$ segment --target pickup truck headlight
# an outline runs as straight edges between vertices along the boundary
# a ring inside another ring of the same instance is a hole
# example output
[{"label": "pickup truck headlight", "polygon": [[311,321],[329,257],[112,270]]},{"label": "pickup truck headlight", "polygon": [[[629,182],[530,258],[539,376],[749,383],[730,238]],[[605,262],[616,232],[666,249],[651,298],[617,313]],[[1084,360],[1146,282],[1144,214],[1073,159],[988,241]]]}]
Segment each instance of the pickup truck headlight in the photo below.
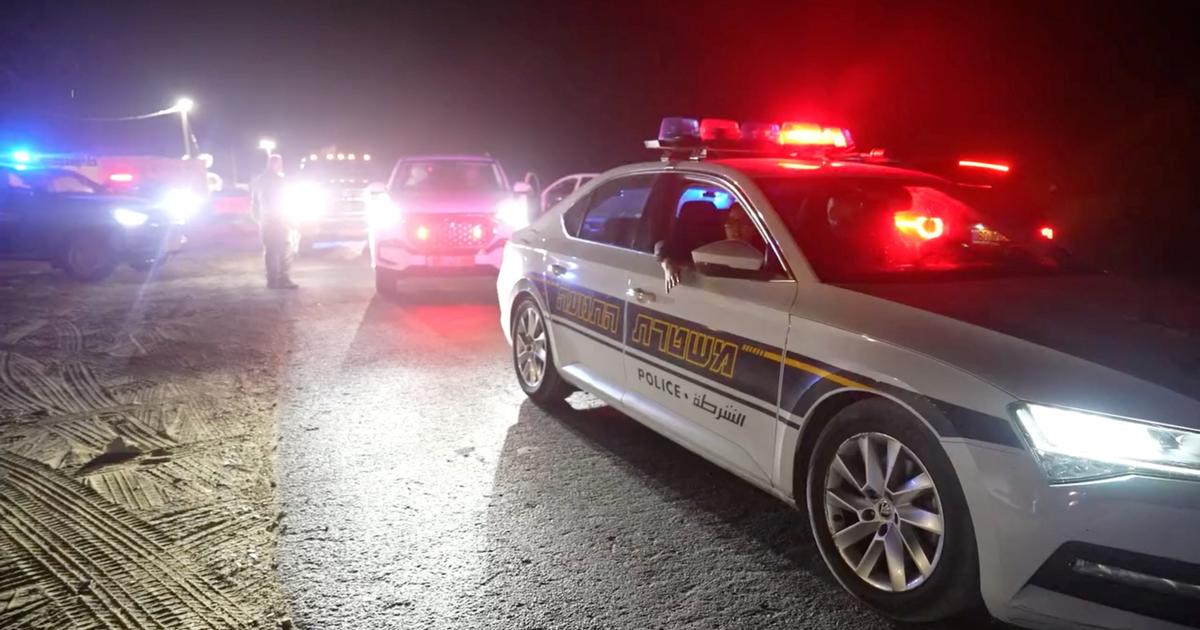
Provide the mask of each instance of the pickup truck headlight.
[{"label": "pickup truck headlight", "polygon": [[286,184],[283,190],[282,199],[283,209],[294,224],[310,223],[318,220],[323,216],[332,200],[330,193],[322,186],[313,182],[301,181]]},{"label": "pickup truck headlight", "polygon": [[121,225],[127,227],[137,227],[145,224],[149,217],[147,214],[126,208],[116,208],[112,210],[112,217]]},{"label": "pickup truck headlight", "polygon": [[1065,483],[1130,474],[1200,479],[1200,433],[1150,423],[1055,407],[1026,403],[1015,408],[1015,414],[1042,467],[1052,483]]}]

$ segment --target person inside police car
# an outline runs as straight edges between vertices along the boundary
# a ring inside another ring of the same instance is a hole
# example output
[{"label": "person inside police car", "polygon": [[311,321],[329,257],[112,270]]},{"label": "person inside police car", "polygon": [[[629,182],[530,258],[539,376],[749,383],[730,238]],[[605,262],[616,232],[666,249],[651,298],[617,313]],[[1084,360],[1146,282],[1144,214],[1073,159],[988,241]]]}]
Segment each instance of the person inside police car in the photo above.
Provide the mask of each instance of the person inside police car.
[{"label": "person inside police car", "polygon": [[[697,247],[719,239],[710,239],[698,234],[689,233],[698,227],[686,221],[677,221],[671,234],[667,240],[657,242],[654,247],[654,253],[664,272],[665,291],[669,292],[680,283],[683,270],[693,266],[692,251]],[[734,202],[727,211],[722,227],[725,240],[739,240],[749,243],[761,251],[765,251],[765,245],[759,232],[741,203]],[[696,207],[707,206],[714,212],[718,212],[713,204],[705,201],[685,203],[681,211],[681,218],[690,204],[697,204]]]}]

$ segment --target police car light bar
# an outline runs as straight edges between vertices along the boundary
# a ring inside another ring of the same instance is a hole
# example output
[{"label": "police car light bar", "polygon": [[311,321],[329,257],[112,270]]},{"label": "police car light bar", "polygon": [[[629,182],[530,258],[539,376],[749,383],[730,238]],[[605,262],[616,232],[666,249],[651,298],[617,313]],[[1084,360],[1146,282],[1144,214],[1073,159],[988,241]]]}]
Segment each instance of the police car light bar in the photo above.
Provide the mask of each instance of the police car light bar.
[{"label": "police car light bar", "polygon": [[700,121],[699,128],[699,136],[701,140],[708,141],[740,141],[743,137],[741,128],[738,122],[731,120],[721,119],[705,118]]},{"label": "police car light bar", "polygon": [[780,128],[779,140],[781,144],[792,146],[822,146],[840,148],[848,148],[852,145],[849,132],[843,128],[822,126],[816,123],[802,122],[783,122]]}]

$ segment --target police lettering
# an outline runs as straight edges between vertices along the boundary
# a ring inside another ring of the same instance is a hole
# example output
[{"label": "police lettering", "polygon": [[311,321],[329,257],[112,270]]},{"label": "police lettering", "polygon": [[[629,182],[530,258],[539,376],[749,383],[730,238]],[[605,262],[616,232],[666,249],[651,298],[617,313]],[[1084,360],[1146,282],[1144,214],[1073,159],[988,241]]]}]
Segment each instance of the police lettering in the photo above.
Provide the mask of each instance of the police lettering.
[{"label": "police lettering", "polygon": [[664,378],[638,367],[638,378],[642,381],[654,388],[680,399],[684,397],[678,384],[668,379]]},{"label": "police lettering", "polygon": [[643,314],[639,314],[636,319],[631,340],[633,344],[651,350],[671,356],[728,378],[732,378],[737,359],[738,349],[737,345],[714,336]]},{"label": "police lettering", "polygon": [[609,332],[617,334],[620,315],[618,307],[601,299],[560,288],[557,293],[555,299],[554,310],[569,316],[579,321]]}]

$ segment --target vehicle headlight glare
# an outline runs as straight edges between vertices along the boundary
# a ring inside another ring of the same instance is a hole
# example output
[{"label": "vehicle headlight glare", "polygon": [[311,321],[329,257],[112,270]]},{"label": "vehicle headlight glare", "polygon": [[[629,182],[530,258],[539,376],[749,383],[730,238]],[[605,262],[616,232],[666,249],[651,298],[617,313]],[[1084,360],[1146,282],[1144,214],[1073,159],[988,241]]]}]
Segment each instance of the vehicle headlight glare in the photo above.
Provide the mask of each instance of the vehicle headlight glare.
[{"label": "vehicle headlight glare", "polygon": [[400,223],[402,219],[402,212],[400,206],[387,195],[376,195],[368,201],[367,207],[368,221],[373,228],[388,228]]},{"label": "vehicle headlight glare", "polygon": [[1016,416],[1041,465],[1052,482],[1063,483],[1129,474],[1193,478],[1200,478],[1200,433],[1143,422],[1055,407],[1026,403],[1016,409]]},{"label": "vehicle headlight glare", "polygon": [[113,218],[121,225],[127,227],[137,227],[145,224],[148,219],[148,215],[144,213],[125,208],[115,208],[112,213]]},{"label": "vehicle headlight glare", "polygon": [[330,201],[329,193],[321,186],[312,182],[296,182],[285,185],[282,196],[283,209],[293,223],[307,223],[319,219],[325,212]]},{"label": "vehicle headlight glare", "polygon": [[529,207],[527,201],[521,197],[514,197],[502,201],[498,206],[496,212],[496,218],[501,222],[507,225],[514,230],[526,227],[529,223]]},{"label": "vehicle headlight glare", "polygon": [[191,217],[195,215],[202,205],[202,198],[192,190],[184,188],[174,188],[167,191],[162,200],[162,205],[173,223],[179,224],[186,223]]}]

